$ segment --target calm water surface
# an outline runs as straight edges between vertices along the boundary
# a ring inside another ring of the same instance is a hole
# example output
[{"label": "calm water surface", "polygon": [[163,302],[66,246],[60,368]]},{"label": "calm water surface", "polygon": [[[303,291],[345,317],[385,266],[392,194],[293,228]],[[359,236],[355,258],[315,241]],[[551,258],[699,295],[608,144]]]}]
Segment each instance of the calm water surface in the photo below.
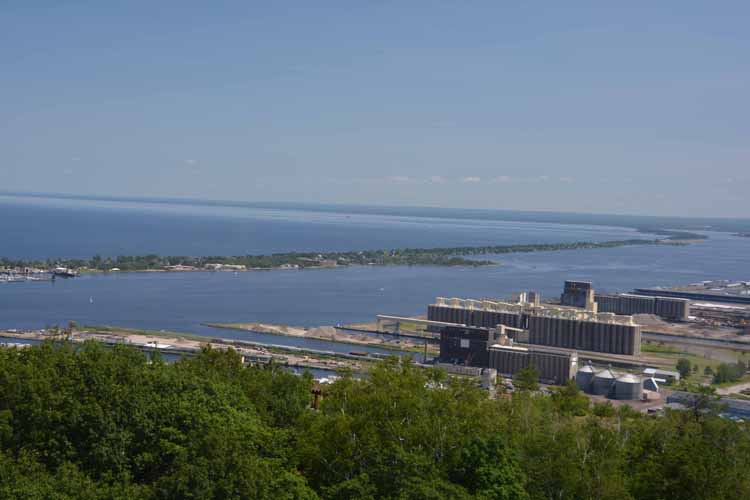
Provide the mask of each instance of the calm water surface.
[{"label": "calm water surface", "polygon": [[600,241],[644,236],[631,229],[602,226],[582,226],[546,223],[533,223],[359,214],[272,209],[143,204],[116,202],[88,202],[69,200],[33,200],[0,196],[0,256],[11,258],[89,258],[96,254],[105,256],[158,254],[195,256],[264,254],[294,251],[339,251],[410,247],[423,247]]},{"label": "calm water surface", "polygon": [[[407,315],[422,314],[435,296],[504,297],[517,290],[537,290],[547,297],[560,294],[564,279],[591,279],[598,290],[623,291],[636,287],[677,284],[717,278],[750,280],[750,238],[737,238],[725,233],[710,233],[710,240],[689,246],[650,246],[496,256],[502,266],[479,268],[413,267],[357,267],[326,270],[280,271],[236,273],[137,273],[88,276],[55,282],[0,284],[0,328],[40,328],[73,320],[81,324],[104,324],[135,328],[160,329],[329,349],[336,344],[227,330],[217,330],[201,325],[206,322],[266,322],[308,326],[371,321],[379,313]],[[0,255],[45,257],[148,252],[201,255],[305,249],[336,249],[497,244],[615,239],[635,236],[632,230],[619,228],[414,218],[386,216],[306,213],[283,213],[250,209],[216,209],[219,213],[155,212],[148,208],[41,206],[0,203]],[[5,215],[19,216],[11,222]],[[351,345],[337,348],[351,351]]]}]

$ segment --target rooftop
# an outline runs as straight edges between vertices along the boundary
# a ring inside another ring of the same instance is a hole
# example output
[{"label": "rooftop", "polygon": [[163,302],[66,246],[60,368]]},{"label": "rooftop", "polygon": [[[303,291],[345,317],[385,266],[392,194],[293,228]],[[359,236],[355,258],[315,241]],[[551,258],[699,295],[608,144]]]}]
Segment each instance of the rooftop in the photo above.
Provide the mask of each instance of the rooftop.
[{"label": "rooftop", "polygon": [[596,313],[578,308],[555,305],[543,304],[538,305],[531,303],[522,302],[516,303],[504,301],[483,299],[484,300],[437,297],[433,306],[458,308],[481,311],[487,311],[512,314],[526,314],[539,317],[550,317],[583,321],[589,321],[630,325],[635,325],[632,316],[624,316],[611,313]]}]

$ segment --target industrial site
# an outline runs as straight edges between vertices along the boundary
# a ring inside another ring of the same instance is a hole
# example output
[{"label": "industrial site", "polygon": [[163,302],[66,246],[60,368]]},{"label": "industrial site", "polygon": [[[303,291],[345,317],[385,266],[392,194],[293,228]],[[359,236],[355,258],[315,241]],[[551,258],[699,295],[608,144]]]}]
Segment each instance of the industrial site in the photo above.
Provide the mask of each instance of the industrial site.
[{"label": "industrial site", "polygon": [[[608,294],[596,293],[592,282],[566,281],[559,298],[543,300],[538,292],[520,292],[505,300],[489,298],[471,299],[437,297],[427,308],[427,316],[410,318],[382,315],[378,317],[378,330],[405,333],[407,328],[417,330],[439,342],[439,354],[435,362],[450,373],[478,376],[487,388],[494,387],[499,377],[508,387],[512,387],[512,378],[522,370],[533,367],[542,384],[563,385],[574,379],[578,388],[595,400],[607,399],[628,404],[644,411],[670,404],[681,405],[687,397],[671,390],[682,376],[674,367],[673,352],[700,357],[706,362],[704,370],[708,373],[712,361],[729,358],[741,361],[750,348],[748,329],[750,317],[750,296],[746,293],[748,282],[712,282],[679,289],[639,289],[630,293]],[[750,416],[748,405],[741,401],[726,398],[728,410],[733,416]],[[742,383],[719,392],[727,395],[747,389]]]},{"label": "industrial site", "polygon": [[[96,340],[116,344],[123,343],[175,357],[195,355],[204,344],[220,349],[231,347],[239,351],[250,364],[275,362],[293,369],[317,369],[325,380],[335,380],[338,369],[366,372],[372,364],[392,355],[411,357],[416,365],[425,368],[436,366],[455,376],[476,378],[494,396],[499,392],[512,392],[514,378],[522,371],[532,369],[541,385],[561,386],[572,382],[594,402],[610,401],[614,405],[626,404],[640,411],[654,411],[665,406],[680,406],[690,402],[686,384],[713,386],[722,397],[731,417],[750,417],[750,402],[741,400],[750,393],[746,356],[750,351],[750,282],[709,281],[670,289],[645,288],[626,293],[599,293],[590,281],[565,281],[559,296],[543,299],[537,291],[518,292],[507,298],[438,298],[426,306],[426,314],[407,317],[379,314],[375,323],[306,327],[257,323],[209,323],[204,326],[226,332],[234,330],[233,338],[204,337],[172,332],[141,331],[97,326],[31,331],[6,330],[1,336],[20,342],[36,342],[63,337],[76,341]],[[681,374],[676,365],[687,358],[693,371]],[[717,377],[723,365],[733,369],[732,377]],[[257,337],[242,338],[246,332]]]}]

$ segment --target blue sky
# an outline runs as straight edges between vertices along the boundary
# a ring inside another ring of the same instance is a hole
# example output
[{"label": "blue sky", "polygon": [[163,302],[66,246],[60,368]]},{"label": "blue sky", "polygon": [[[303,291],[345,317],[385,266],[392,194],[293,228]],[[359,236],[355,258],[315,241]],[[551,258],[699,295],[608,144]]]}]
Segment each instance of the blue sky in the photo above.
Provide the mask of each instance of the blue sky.
[{"label": "blue sky", "polygon": [[189,197],[254,201],[297,201],[709,216],[748,216],[746,196],[750,187],[750,63],[750,5],[746,2],[480,2],[267,2],[118,2],[5,2],[0,9],[0,190],[43,191],[83,194]]}]

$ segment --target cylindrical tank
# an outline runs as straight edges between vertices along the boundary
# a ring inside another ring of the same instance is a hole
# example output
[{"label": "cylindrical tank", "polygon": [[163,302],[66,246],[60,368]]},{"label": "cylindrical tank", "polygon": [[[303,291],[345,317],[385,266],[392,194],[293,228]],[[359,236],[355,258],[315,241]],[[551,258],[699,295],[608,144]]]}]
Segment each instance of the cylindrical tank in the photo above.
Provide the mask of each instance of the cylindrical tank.
[{"label": "cylindrical tank", "polygon": [[640,399],[643,389],[643,384],[640,378],[632,374],[624,374],[617,378],[615,384],[614,399],[623,400],[636,400]]},{"label": "cylindrical tank", "polygon": [[591,393],[593,389],[593,381],[595,372],[593,368],[590,363],[585,365],[578,370],[576,374],[576,384],[579,389],[587,393]]},{"label": "cylindrical tank", "polygon": [[595,374],[593,381],[593,394],[606,396],[609,395],[614,385],[618,375],[610,369],[610,367]]}]

